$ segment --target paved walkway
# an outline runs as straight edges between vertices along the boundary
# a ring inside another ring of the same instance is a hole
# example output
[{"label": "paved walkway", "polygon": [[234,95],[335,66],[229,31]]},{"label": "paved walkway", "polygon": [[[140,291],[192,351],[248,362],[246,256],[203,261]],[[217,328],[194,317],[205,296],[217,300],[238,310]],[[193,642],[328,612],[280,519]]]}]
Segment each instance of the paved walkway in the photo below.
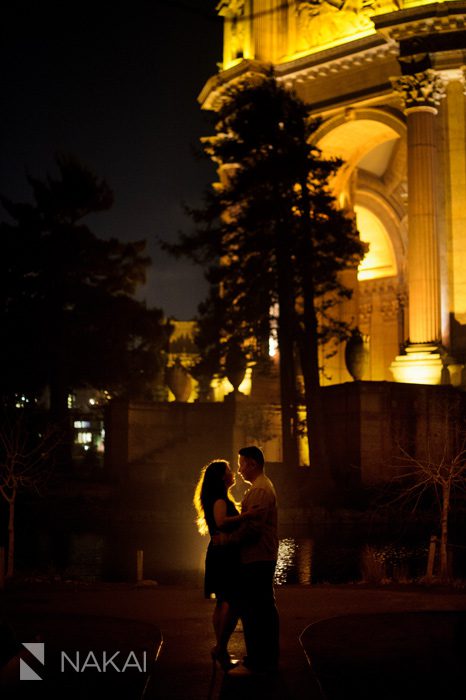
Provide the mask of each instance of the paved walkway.
[{"label": "paved walkway", "polygon": [[[158,648],[162,636],[163,641],[158,659],[145,690],[141,690],[141,677],[130,688],[123,685],[123,674],[119,674],[120,684],[100,679],[94,690],[89,686],[81,697],[91,700],[102,697],[118,700],[226,700],[234,699],[323,700],[322,690],[329,692],[312,670],[323,673],[317,652],[332,643],[334,660],[340,659],[340,669],[344,667],[345,655],[364,641],[367,649],[368,630],[384,630],[387,613],[446,611],[466,611],[465,593],[418,588],[366,588],[362,586],[285,586],[276,591],[281,620],[281,672],[274,678],[230,679],[218,671],[212,683],[212,666],[208,652],[213,644],[211,624],[212,602],[203,599],[201,590],[196,588],[165,586],[145,588],[122,584],[77,585],[70,583],[53,585],[38,584],[10,590],[2,594],[0,616],[23,633],[25,620],[42,620],[44,633],[53,622],[56,635],[68,640],[79,629],[82,643],[90,649],[97,644],[103,645],[109,635],[108,649],[117,645]],[[241,657],[244,651],[241,631],[237,630],[230,646],[233,653]],[[348,622],[348,616],[353,616],[352,635],[340,633]],[[351,700],[351,695],[341,696],[335,694],[325,700]],[[320,634],[309,636],[310,625],[316,624]],[[27,697],[37,698],[38,684],[31,684],[36,691]],[[47,694],[48,700],[65,695]],[[310,669],[303,644],[311,658]],[[360,659],[362,675],[364,673],[364,659]],[[365,632],[359,624],[358,620],[364,620]],[[327,645],[318,645],[324,637]],[[55,624],[62,620],[62,629]]]},{"label": "paved walkway", "polygon": [[360,700],[412,700],[416,698],[444,700],[460,697],[459,687],[464,692],[466,677],[466,611],[437,611],[426,611],[347,615],[310,625],[301,636],[302,643],[317,675],[327,700],[343,700],[354,697]]}]

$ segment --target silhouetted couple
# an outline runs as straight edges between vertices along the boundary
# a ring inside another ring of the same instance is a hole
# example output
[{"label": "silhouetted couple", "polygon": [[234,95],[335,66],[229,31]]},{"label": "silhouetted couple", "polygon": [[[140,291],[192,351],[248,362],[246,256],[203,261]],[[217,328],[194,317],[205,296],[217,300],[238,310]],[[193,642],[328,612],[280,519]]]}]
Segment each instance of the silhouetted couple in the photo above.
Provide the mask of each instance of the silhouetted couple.
[{"label": "silhouetted couple", "polygon": [[[213,623],[217,644],[212,650],[212,657],[226,671],[233,675],[248,675],[252,673],[273,672],[278,668],[279,648],[279,620],[275,600],[273,583],[278,551],[277,516],[277,501],[274,486],[264,472],[264,455],[258,447],[250,446],[239,450],[238,473],[250,487],[243,499],[240,512],[229,492],[236,479],[226,460],[215,460],[202,469],[196,489],[194,501],[198,516],[199,531],[211,537],[206,556],[205,575],[205,596],[209,598],[215,595],[216,604],[213,616]],[[239,618],[242,622],[247,656],[240,665],[233,664],[228,651],[228,642]]]}]

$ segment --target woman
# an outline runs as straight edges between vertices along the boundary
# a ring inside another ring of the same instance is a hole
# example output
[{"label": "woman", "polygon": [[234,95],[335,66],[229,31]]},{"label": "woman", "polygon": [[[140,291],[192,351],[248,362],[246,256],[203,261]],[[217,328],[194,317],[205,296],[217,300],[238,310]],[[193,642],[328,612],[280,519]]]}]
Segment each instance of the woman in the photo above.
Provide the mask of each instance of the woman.
[{"label": "woman", "polygon": [[[211,539],[206,554],[204,588],[205,597],[210,598],[215,593],[216,603],[213,615],[213,625],[217,644],[211,651],[213,660],[218,662],[224,671],[234,667],[227,648],[230,637],[236,626],[238,618],[235,603],[235,595],[237,595],[237,579],[239,563],[239,552],[235,546],[214,546]],[[240,515],[235,503],[228,492],[235,483],[235,478],[228,462],[224,460],[214,460],[202,469],[195,491],[193,502],[197,512],[197,525],[200,533],[214,535],[222,531],[232,531],[246,515]]]}]

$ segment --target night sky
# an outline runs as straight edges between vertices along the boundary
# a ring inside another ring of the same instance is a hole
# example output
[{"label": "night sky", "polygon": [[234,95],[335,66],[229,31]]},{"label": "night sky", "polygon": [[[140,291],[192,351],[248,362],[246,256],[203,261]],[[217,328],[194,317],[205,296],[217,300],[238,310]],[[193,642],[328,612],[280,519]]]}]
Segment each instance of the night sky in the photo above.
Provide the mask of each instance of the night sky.
[{"label": "night sky", "polygon": [[201,269],[185,261],[174,260],[159,250],[155,236],[174,240],[179,230],[189,230],[192,224],[183,212],[183,202],[195,206],[215,174],[209,163],[196,160],[193,153],[201,135],[211,133],[209,117],[201,111],[196,98],[208,78],[217,71],[217,64],[222,58],[222,24],[215,12],[216,0],[185,0],[141,2],[65,2],[60,5],[44,2],[27,3],[15,0],[9,9],[2,8],[1,39],[2,105],[0,109],[1,150],[0,192],[17,201],[30,201],[31,195],[25,177],[26,172],[41,177],[54,170],[54,156],[57,150],[74,154],[108,182],[115,194],[114,208],[89,219],[90,226],[99,237],[115,236],[123,240],[146,239],[153,262],[146,285],[140,296],[177,319],[190,319],[207,291]]}]

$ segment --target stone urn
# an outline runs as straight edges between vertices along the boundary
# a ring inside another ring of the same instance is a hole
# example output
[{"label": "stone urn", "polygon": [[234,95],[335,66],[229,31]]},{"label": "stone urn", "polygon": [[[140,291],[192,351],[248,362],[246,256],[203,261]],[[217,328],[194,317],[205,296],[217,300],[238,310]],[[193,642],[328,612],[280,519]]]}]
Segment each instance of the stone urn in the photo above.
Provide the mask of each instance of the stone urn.
[{"label": "stone urn", "polygon": [[230,348],[226,357],[225,364],[225,370],[227,378],[233,386],[234,393],[236,393],[244,378],[247,366],[247,362],[243,352],[239,346],[235,345]]},{"label": "stone urn", "polygon": [[183,366],[178,357],[174,364],[166,369],[165,382],[175,397],[176,401],[184,402],[188,401],[192,391],[193,385],[192,379],[187,369]]},{"label": "stone urn", "polygon": [[351,335],[346,344],[345,351],[345,361],[347,369],[354,381],[359,381],[363,379],[364,375],[367,370],[369,361],[369,354],[367,344],[358,328],[352,330]]}]

